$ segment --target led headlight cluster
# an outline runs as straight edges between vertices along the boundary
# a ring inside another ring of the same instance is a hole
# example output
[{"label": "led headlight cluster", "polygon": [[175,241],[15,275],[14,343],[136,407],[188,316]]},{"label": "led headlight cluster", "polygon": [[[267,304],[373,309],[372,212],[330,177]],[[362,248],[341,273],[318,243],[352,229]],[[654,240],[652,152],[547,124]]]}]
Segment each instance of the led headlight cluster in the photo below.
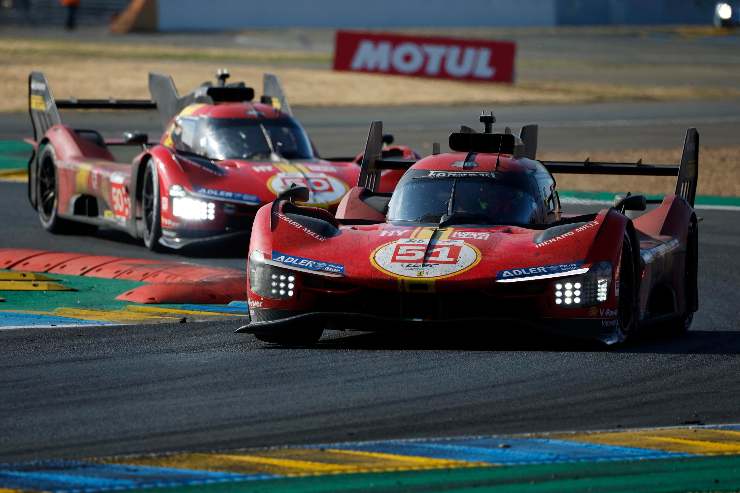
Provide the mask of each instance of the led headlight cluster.
[{"label": "led headlight cluster", "polygon": [[610,262],[599,262],[590,268],[587,273],[580,275],[557,280],[553,283],[554,301],[556,305],[563,307],[576,307],[593,306],[606,301],[608,299],[609,289],[611,282],[612,270]]},{"label": "led headlight cluster", "polygon": [[263,297],[274,299],[280,299],[285,300],[297,297],[298,292],[297,287],[299,274],[297,272],[275,266],[267,263],[262,252],[254,250],[249,258],[249,283],[251,291]]},{"label": "led headlight cluster", "polygon": [[271,276],[271,288],[270,292],[273,297],[282,296],[293,297],[295,285],[295,276],[291,274],[289,275],[273,273]]},{"label": "led headlight cluster", "polygon": [[169,189],[169,194],[171,198],[172,208],[173,215],[182,219],[189,220],[215,220],[215,203],[198,199],[188,196],[187,192],[179,185],[174,185]]},{"label": "led headlight cluster", "polygon": [[582,300],[581,298],[582,292],[582,283],[578,282],[567,282],[563,283],[555,283],[555,303],[559,305],[563,304],[567,305],[576,304],[580,304]]}]

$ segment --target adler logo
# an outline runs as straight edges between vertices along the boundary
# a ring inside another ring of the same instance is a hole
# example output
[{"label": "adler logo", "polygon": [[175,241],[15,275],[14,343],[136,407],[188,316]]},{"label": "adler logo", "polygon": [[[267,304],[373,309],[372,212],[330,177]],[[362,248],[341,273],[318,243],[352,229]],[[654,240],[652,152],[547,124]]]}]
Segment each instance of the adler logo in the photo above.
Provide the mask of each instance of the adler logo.
[{"label": "adler logo", "polygon": [[337,32],[334,66],[335,70],[343,70],[441,78],[512,82],[515,45],[509,42],[499,42],[391,35],[386,34],[347,32]]}]

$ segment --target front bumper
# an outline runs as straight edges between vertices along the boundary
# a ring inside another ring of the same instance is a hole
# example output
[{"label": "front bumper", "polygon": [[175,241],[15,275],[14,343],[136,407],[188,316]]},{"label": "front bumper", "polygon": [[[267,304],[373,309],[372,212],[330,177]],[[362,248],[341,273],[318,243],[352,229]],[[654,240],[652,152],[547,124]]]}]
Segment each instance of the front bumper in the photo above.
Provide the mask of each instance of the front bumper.
[{"label": "front bumper", "polygon": [[416,318],[385,317],[366,313],[344,312],[313,312],[301,313],[253,308],[251,311],[252,323],[235,330],[241,333],[261,333],[293,330],[309,326],[314,327],[318,325],[326,329],[336,330],[371,331],[407,330],[454,331],[466,330],[475,332],[486,331],[490,333],[522,331],[546,333],[569,338],[587,340],[596,340],[608,345],[620,342],[615,319],[585,318],[566,319],[511,317],[493,317],[481,315],[440,320],[424,320]]}]

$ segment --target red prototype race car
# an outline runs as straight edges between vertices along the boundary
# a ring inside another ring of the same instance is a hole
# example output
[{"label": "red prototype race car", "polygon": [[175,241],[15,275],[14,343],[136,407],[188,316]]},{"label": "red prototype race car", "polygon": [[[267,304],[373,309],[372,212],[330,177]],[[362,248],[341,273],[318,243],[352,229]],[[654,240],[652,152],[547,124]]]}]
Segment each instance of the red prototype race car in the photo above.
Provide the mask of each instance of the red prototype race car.
[{"label": "red prototype race car", "polygon": [[[697,309],[697,219],[693,208],[698,170],[698,131],[689,128],[680,166],[617,163],[536,161],[537,126],[524,126],[520,135],[492,133],[494,115],[484,115],[485,133],[478,133],[467,127],[449,137],[450,154],[435,152],[410,166],[392,194],[378,191],[378,177],[382,169],[409,167],[406,162],[381,157],[381,122],[373,122],[362,161],[363,171],[358,184],[343,198],[336,213],[295,204],[306,198],[307,189],[295,188],[284,192],[273,204],[262,207],[255,218],[248,260],[248,299],[253,322],[237,331],[251,333],[263,341],[287,344],[306,344],[318,341],[324,329],[377,330],[407,325],[452,327],[455,322],[493,332],[520,325],[573,337],[599,340],[607,344],[619,343],[638,330],[655,324],[677,332],[687,330]],[[552,173],[678,175],[676,193],[655,201],[638,194],[617,198],[613,206],[590,214],[567,215],[562,212]]]},{"label": "red prototype race car", "polygon": [[[241,83],[227,84],[228,72],[219,71],[217,86],[207,82],[187,96],[180,97],[170,76],[149,74],[149,86],[153,101],[131,100],[55,100],[43,74],[34,71],[29,78],[29,110],[34,130],[34,154],[29,163],[29,198],[44,228],[51,232],[93,229],[100,226],[117,228],[143,240],[148,249],[156,249],[162,246],[175,249],[194,243],[248,233],[257,209],[294,184],[309,187],[308,205],[334,209],[360,173],[359,158],[319,158],[309,137],[293,115],[277,78],[270,74],[265,74],[263,94],[258,103],[254,100],[254,90]],[[89,109],[125,110],[157,108],[165,128],[160,143],[149,143],[147,134],[126,132],[122,141],[105,140],[96,130],[75,129],[63,124],[58,109]],[[128,145],[139,149],[132,162],[118,162],[111,151]],[[382,189],[391,191],[402,174],[402,170],[387,173],[382,180]],[[386,155],[413,157],[415,153],[406,146],[385,146]],[[392,143],[392,137],[386,135],[386,143]]]}]

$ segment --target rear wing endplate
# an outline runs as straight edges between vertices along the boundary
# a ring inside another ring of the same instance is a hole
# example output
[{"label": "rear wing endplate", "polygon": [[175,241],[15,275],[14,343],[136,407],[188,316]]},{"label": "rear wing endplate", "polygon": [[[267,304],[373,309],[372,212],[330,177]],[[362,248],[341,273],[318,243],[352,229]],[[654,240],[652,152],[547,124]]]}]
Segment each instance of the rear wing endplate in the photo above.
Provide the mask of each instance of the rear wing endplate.
[{"label": "rear wing endplate", "polygon": [[551,173],[582,174],[624,175],[645,176],[677,176],[675,194],[683,198],[693,207],[695,201],[698,178],[699,134],[696,128],[688,128],[679,165],[646,164],[640,160],[634,163],[614,162],[598,162],[587,159],[583,162],[567,161],[540,161]]},{"label": "rear wing endplate", "polygon": [[170,121],[183,109],[196,101],[196,97],[193,93],[180,97],[173,80],[171,76],[157,73],[149,73],[148,80],[149,91],[153,100],[155,101],[163,128],[166,128]]},{"label": "rear wing endplate", "polygon": [[381,174],[381,170],[405,170],[412,166],[416,161],[412,160],[395,159],[383,158],[383,125],[381,121],[372,121],[360,165],[361,167],[357,185],[373,192],[377,192],[380,184]]},{"label": "rear wing endplate", "polygon": [[285,115],[292,116],[293,113],[281,84],[279,77],[270,73],[265,73],[263,76],[263,90],[262,99],[269,99],[269,101],[263,101],[273,105],[278,110]]}]

